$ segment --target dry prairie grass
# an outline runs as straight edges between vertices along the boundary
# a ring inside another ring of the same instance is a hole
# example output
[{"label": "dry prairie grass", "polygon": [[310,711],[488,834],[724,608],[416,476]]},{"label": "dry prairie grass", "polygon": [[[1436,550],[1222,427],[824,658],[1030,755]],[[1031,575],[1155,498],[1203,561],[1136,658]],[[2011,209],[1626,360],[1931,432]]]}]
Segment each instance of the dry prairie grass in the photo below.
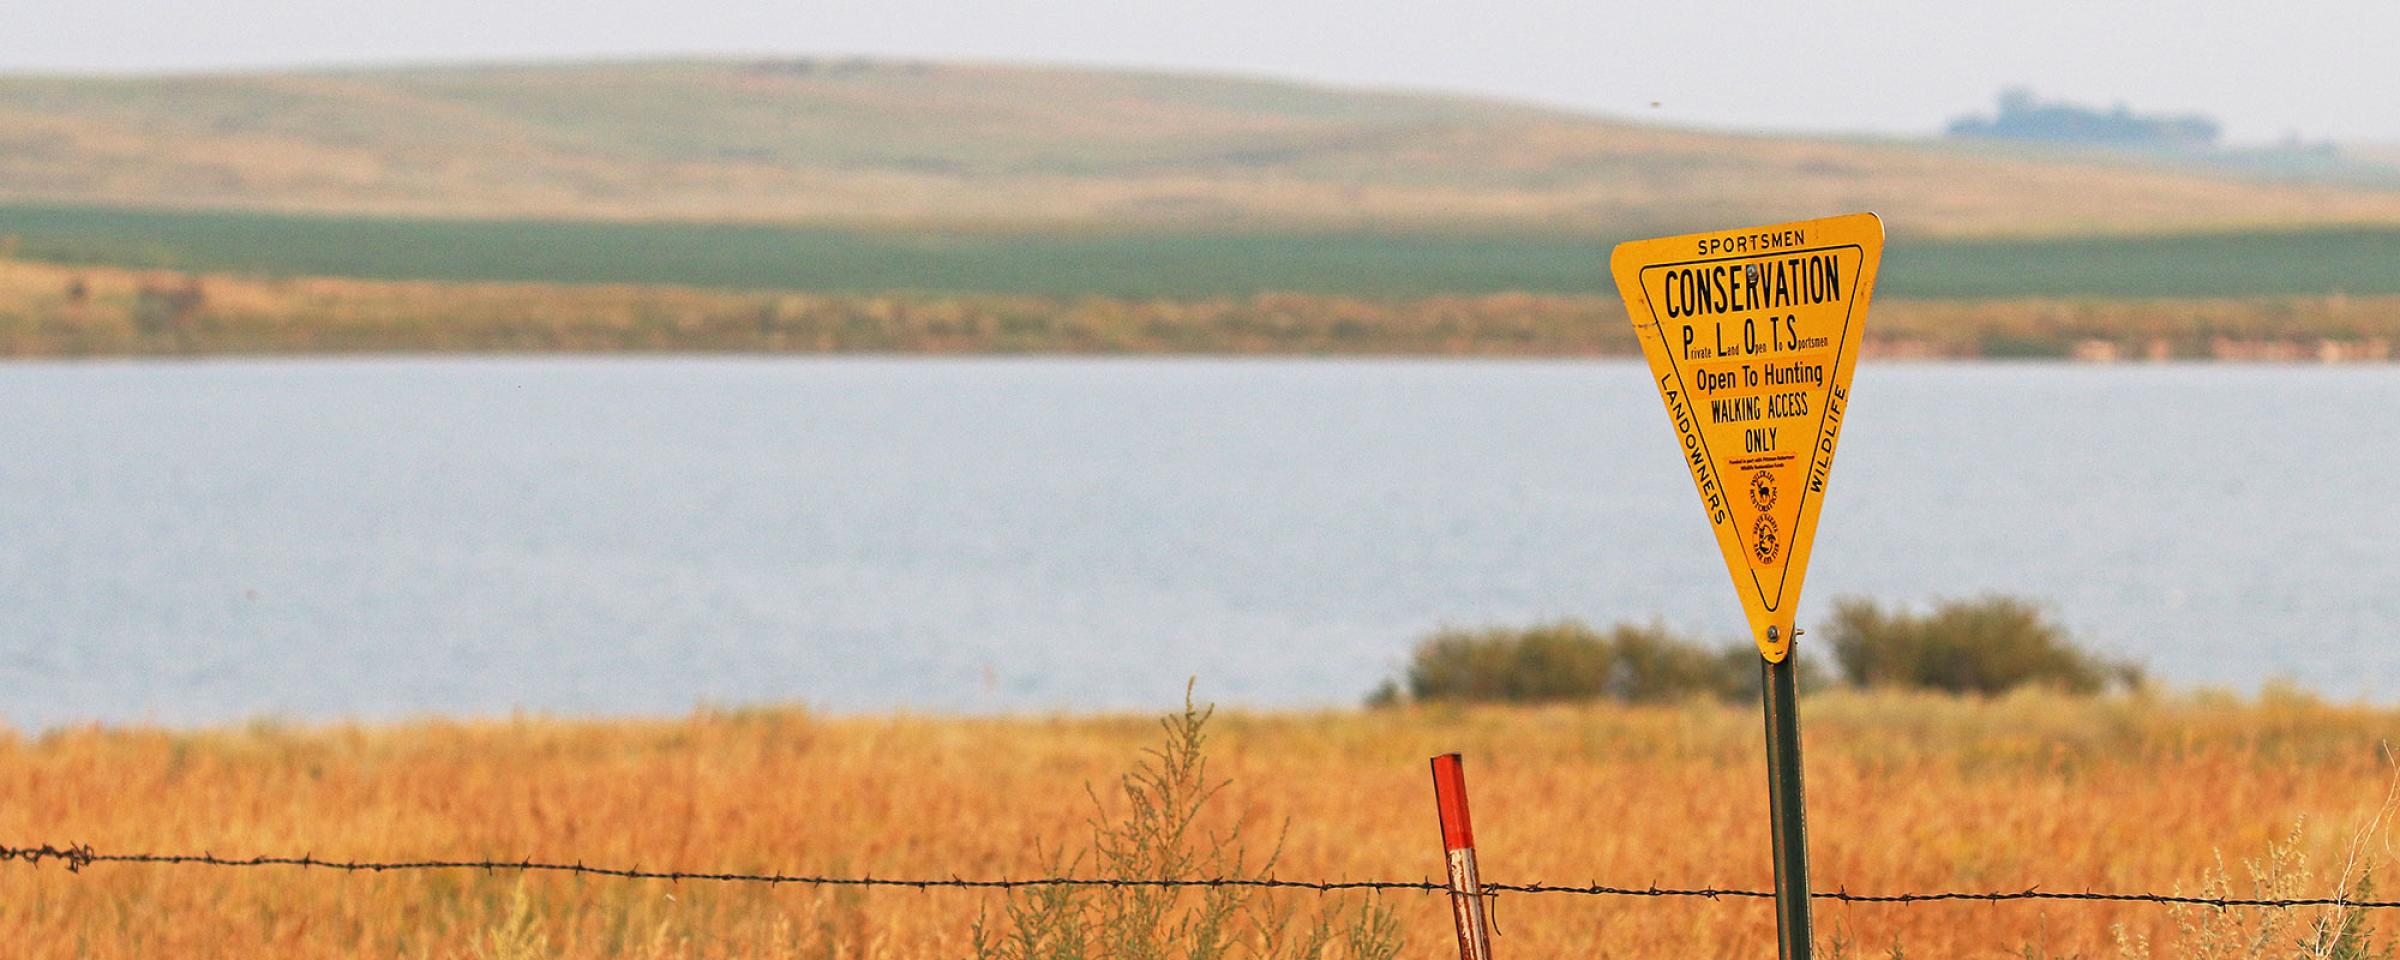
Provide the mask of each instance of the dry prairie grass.
[{"label": "dry prairie grass", "polygon": [[[78,729],[0,739],[0,837],[87,842],[100,848],[300,853],[332,857],[519,857],[665,868],[985,877],[1034,874],[1048,864],[1043,845],[1081,842],[1091,799],[1159,738],[1149,718],[819,717],[797,709],[752,709],[665,720],[431,720],[393,726],[247,727],[200,731]],[[2078,699],[2026,694],[1991,701],[1830,694],[1805,703],[1815,875],[1822,890],[2200,890],[2216,860],[2260,856],[2297,823],[2319,894],[2363,865],[2390,877],[2393,853],[2373,824],[2392,776],[2382,745],[2400,729],[2400,712],[2324,705],[2293,696]],[[1769,883],[1760,724],[1753,708],[1701,705],[1227,715],[1216,720],[1210,769],[1232,783],[1210,806],[1209,828],[1248,823],[1256,855],[1280,830],[1283,877],[1420,879],[1440,872],[1425,758],[1452,749],[1466,753],[1487,880],[1761,887]],[[0,936],[22,957],[305,956],[481,957],[521,950],[556,956],[936,957],[966,955],[970,924],[996,910],[996,895],[954,891],[840,891],[457,873],[342,875],[286,869],[96,866],[84,872],[0,866]],[[2195,947],[2166,910],[2142,904],[2025,903],[1996,905],[1818,906],[1818,925],[1858,955],[2117,957],[2117,925],[2171,957]],[[1505,956],[1718,957],[1770,954],[1772,913],[1763,902],[1541,896],[1501,898],[1498,947]],[[1448,913],[1438,897],[1405,894],[1389,899],[1417,957],[1444,950]]]},{"label": "dry prairie grass", "polygon": [[1727,135],[1677,130],[1469,98],[1365,93],[1233,78],[957,64],[786,61],[758,63],[636,63],[124,78],[0,77],[0,196],[112,204],[439,216],[1043,225],[1276,224],[1321,227],[1547,228],[1639,234],[1715,222],[1768,222],[1867,206],[1928,232],[1957,235],[2113,232],[2326,223],[2400,223],[2400,192],[2329,184],[2263,181],[2125,158],[1994,152],[1971,146]]},{"label": "dry prairie grass", "polygon": [[[472,283],[198,275],[0,259],[0,356],[516,351],[678,351],[1158,354],[1162,353],[1522,356],[1631,356],[1636,350],[1620,304],[1614,297],[1507,294],[1392,300],[1305,294],[1178,300],[982,295],[855,296],[663,286]],[[2390,359],[2400,339],[2400,297],[2317,297],[2244,300],[2002,300],[1877,302],[1867,351],[1885,357],[2064,356],[2097,343],[2121,359],[2243,357]]]}]

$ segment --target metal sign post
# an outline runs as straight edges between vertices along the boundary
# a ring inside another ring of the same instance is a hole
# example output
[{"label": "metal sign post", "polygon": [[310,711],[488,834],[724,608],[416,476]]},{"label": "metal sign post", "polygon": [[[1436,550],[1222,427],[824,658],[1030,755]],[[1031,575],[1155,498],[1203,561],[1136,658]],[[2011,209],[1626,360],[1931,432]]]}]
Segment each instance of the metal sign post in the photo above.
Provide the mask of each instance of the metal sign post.
[{"label": "metal sign post", "polygon": [[1783,960],[1805,960],[1812,950],[1796,675],[1790,660],[1797,606],[1833,461],[1852,401],[1850,391],[1884,239],[1883,224],[1874,214],[1860,214],[1623,243],[1613,251],[1610,266],[1692,480],[1761,654],[1779,943]]},{"label": "metal sign post", "polygon": [[[1812,941],[1805,808],[1797,700],[1797,671],[1792,655],[1777,661],[1762,661],[1762,681],[1769,774],[1770,806],[1778,934],[1781,956],[1787,960],[1805,960],[1811,955]],[[1769,627],[1771,640],[1777,628]]]}]

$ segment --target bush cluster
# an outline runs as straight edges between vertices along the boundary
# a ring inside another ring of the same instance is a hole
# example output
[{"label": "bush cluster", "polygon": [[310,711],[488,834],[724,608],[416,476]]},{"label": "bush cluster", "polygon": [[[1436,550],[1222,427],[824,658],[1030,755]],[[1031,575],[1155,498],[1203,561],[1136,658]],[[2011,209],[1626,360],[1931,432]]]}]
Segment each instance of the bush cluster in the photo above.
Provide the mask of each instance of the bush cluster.
[{"label": "bush cluster", "polygon": [[[1418,642],[1403,678],[1386,682],[1368,698],[1374,706],[1410,701],[1532,703],[1601,700],[1635,703],[1711,698],[1744,699],[1756,696],[1759,659],[1752,646],[1714,647],[1655,625],[1619,624],[1603,632],[1571,619],[1522,628],[1443,629]],[[2085,695],[2143,683],[2140,668],[2085,651],[2035,604],[2015,597],[1993,596],[1938,602],[1926,611],[1888,610],[1870,600],[1844,599],[1811,645],[1832,652],[1839,681],[1854,687],[1929,690],[1960,694],[1993,694],[2031,685]],[[1820,686],[1828,679],[1806,658],[1799,661],[1803,688]]]},{"label": "bush cluster", "polygon": [[1603,633],[1577,621],[1563,620],[1526,628],[1444,629],[1418,643],[1402,684],[1387,682],[1371,699],[1377,703],[1395,703],[1401,700],[1532,703],[1609,699],[1627,702],[1660,702],[1704,696],[1732,696],[1754,681],[1756,654],[1743,658],[1741,650],[1713,650],[1657,626],[1618,625]]},{"label": "bush cluster", "polygon": [[2099,693],[2112,686],[2137,687],[2144,681],[2143,671],[2134,664],[2110,660],[2081,648],[2033,602],[2013,597],[1993,596],[1972,600],[1937,603],[1928,612],[1888,611],[1872,601],[1854,598],[1838,600],[1824,633],[1845,682],[1857,687],[1923,689],[1964,694],[1994,694],[2025,686],[2042,686],[2079,694]]}]

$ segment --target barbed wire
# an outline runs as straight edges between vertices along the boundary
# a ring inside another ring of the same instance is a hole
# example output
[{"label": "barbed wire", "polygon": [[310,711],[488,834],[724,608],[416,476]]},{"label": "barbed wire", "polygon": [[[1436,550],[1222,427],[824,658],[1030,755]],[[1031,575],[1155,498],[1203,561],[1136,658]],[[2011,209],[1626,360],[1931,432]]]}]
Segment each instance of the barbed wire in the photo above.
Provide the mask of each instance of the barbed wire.
[{"label": "barbed wire", "polygon": [[[98,851],[87,845],[43,845],[26,847],[0,845],[0,862],[21,862],[36,866],[53,861],[76,873],[97,864],[191,865],[226,868],[286,867],[356,873],[455,871],[554,873],[622,879],[842,887],[1002,890],[1063,886],[1105,888],[1247,888],[1331,892],[1372,891],[1444,893],[1450,888],[1433,880],[1294,880],[1269,877],[1131,878],[1055,876],[998,879],[881,877],[647,869],[521,859],[375,861],[320,858],[312,854],[223,857],[212,853],[122,853]],[[2400,909],[2400,900],[2371,900],[2342,897],[2215,897],[2141,892],[2051,891],[2034,887],[2021,890],[1965,892],[1961,891],[1858,894],[1843,889],[1811,892],[1812,899],[1856,904],[1911,904],[1945,902],[2071,901],[2200,906],[2220,909],[2332,907],[2359,909]],[[1599,884],[1487,883],[1482,886],[1487,897],[1508,894],[1772,900],[1771,890],[1704,887],[1628,887]]]}]

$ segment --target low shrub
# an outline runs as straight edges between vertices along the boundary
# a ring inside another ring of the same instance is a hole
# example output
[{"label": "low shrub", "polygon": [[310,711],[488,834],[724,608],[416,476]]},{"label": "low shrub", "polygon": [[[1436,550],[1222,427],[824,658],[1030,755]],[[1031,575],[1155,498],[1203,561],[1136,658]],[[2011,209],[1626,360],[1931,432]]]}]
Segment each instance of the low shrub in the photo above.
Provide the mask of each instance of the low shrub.
[{"label": "low shrub", "polygon": [[1405,687],[1388,681],[1370,700],[1385,705],[1401,701],[1538,703],[1605,699],[1627,702],[1656,702],[1703,697],[1734,697],[1756,690],[1757,655],[1749,650],[1715,650],[1656,626],[1618,625],[1603,633],[1575,620],[1562,620],[1526,628],[1444,629],[1419,642],[1406,673]]},{"label": "low shrub", "polygon": [[[1418,642],[1403,678],[1384,682],[1367,700],[1374,707],[1409,702],[1535,703],[1605,700],[1638,703],[1710,698],[1734,700],[1758,697],[1759,658],[1753,646],[1713,647],[1654,625],[1618,624],[1603,632],[1571,619],[1522,628],[1442,629]],[[1800,646],[1801,689],[1820,689],[1835,681],[1854,687],[1925,690],[1962,694],[1995,694],[2026,686],[2047,687],[2084,695],[2143,684],[2141,668],[2083,650],[2031,600],[2002,596],[1936,602],[1926,613],[1887,609],[1870,600],[1838,600],[1826,625]],[[1827,677],[1809,651],[1830,651],[1839,677]]]},{"label": "low shrub", "polygon": [[2078,647],[2063,627],[2048,619],[2038,605],[2018,597],[1988,596],[1982,598],[1936,602],[1929,611],[1887,610],[1873,601],[1854,597],[1838,601],[1822,634],[1846,682],[1857,687],[1923,689],[1955,693],[1994,694],[2025,686],[2043,686],[2081,694],[2099,693],[2113,686],[2138,687],[2145,679],[2138,665],[2110,660]]}]

